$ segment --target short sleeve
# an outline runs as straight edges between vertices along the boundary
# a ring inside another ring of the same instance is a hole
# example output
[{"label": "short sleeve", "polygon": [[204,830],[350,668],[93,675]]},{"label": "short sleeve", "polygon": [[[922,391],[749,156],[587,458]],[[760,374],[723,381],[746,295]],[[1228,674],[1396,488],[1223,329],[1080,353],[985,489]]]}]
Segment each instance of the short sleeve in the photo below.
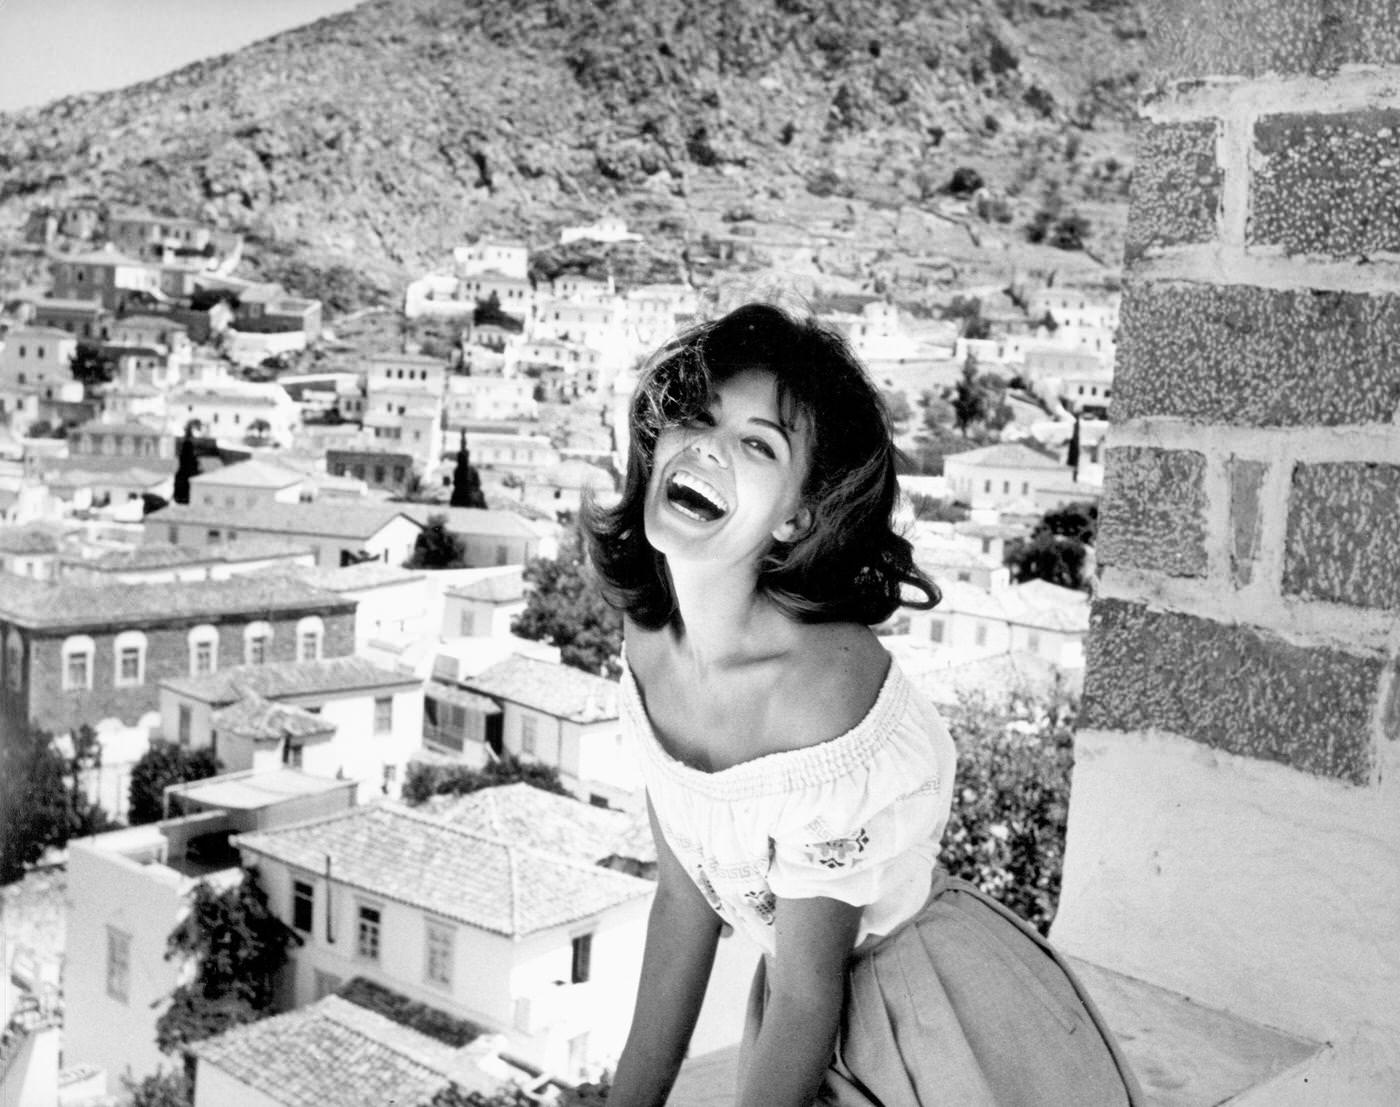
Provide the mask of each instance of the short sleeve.
[{"label": "short sleeve", "polygon": [[870,804],[833,825],[831,815],[819,815],[795,831],[781,834],[772,839],[768,885],[778,898],[831,897],[861,908],[905,891],[917,895],[920,887],[926,892],[948,810],[948,797],[937,774],[881,805]]}]

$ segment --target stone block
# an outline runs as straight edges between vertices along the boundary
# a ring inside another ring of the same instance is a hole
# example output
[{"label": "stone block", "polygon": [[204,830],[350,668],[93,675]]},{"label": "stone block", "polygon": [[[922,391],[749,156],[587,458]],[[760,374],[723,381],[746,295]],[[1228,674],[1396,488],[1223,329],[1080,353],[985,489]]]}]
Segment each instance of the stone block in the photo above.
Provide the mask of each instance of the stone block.
[{"label": "stone block", "polygon": [[1296,114],[1267,116],[1255,123],[1254,146],[1262,157],[1251,180],[1250,215],[1245,238],[1249,246],[1280,246],[1289,254],[1321,254],[1350,257],[1400,251],[1400,194],[1396,188],[1397,169],[1400,165],[1400,111],[1372,111],[1322,115]]},{"label": "stone block", "polygon": [[1103,507],[1096,552],[1100,565],[1157,569],[1173,576],[1204,576],[1207,570],[1206,533],[1205,456],[1199,452],[1170,450],[1150,447],[1120,447],[1107,450]]},{"label": "stone block", "polygon": [[1301,770],[1358,784],[1368,783],[1373,761],[1371,723],[1378,699],[1384,662],[1334,649],[1292,644],[1257,628],[1224,624],[1186,614],[1154,611],[1129,601],[1097,600],[1091,618],[1081,726],[1130,731],[1160,729],[1231,753],[1280,762]]},{"label": "stone block", "polygon": [[1283,591],[1289,595],[1371,608],[1400,609],[1400,465],[1357,463],[1299,464],[1293,470],[1285,548]]},{"label": "stone block", "polygon": [[1173,124],[1148,124],[1139,128],[1127,238],[1127,256],[1131,259],[1154,247],[1210,242],[1216,235],[1224,173],[1215,155],[1219,129],[1214,121]]},{"label": "stone block", "polygon": [[1260,494],[1268,468],[1267,463],[1242,459],[1232,456],[1227,463],[1227,473],[1229,485],[1229,552],[1231,580],[1235,587],[1242,587],[1250,583],[1253,577],[1254,564],[1258,555],[1262,520]]},{"label": "stone block", "polygon": [[1158,0],[1144,9],[1156,73],[1163,80],[1188,80],[1216,76],[1330,74],[1347,65],[1400,65],[1400,22],[1396,19],[1393,0]]},{"label": "stone block", "polygon": [[1125,292],[1112,421],[1161,415],[1198,422],[1256,426],[1340,425],[1391,422],[1400,402],[1400,362],[1392,354],[1400,345],[1400,296],[1304,290],[1276,290],[1244,285],[1219,286],[1173,281],[1132,281]]}]

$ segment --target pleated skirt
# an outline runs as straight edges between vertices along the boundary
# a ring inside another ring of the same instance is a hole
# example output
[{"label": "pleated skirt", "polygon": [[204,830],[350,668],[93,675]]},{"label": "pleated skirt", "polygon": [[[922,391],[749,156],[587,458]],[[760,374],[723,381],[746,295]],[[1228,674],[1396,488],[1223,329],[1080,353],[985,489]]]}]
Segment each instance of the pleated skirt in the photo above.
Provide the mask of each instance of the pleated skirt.
[{"label": "pleated skirt", "polygon": [[[816,1102],[837,1107],[1105,1107],[1138,1107],[1146,1102],[1120,1050],[1086,992],[1053,948],[1030,925],[970,884],[936,870],[929,899],[917,915],[887,935],[855,952],[847,969],[846,996],[836,1048]],[[744,1045],[751,1045],[762,1021],[767,992],[764,960],[760,960],[750,995]],[[741,1068],[749,1050],[741,1050]]]}]

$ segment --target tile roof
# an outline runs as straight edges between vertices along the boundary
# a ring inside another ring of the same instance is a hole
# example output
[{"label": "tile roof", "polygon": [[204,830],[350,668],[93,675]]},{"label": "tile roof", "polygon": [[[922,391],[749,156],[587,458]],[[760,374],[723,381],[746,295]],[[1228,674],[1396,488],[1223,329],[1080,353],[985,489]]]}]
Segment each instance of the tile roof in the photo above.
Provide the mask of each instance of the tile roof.
[{"label": "tile roof", "polygon": [[456,533],[470,535],[538,538],[540,534],[539,527],[512,511],[468,508],[455,508],[444,505],[405,504],[399,505],[406,515],[425,526],[430,516],[446,515],[448,529]]},{"label": "tile roof", "polygon": [[[312,795],[323,795],[337,791],[353,791],[358,783],[352,780],[315,776],[292,768],[280,768],[272,770],[253,770],[221,774],[177,786],[183,801],[188,801],[207,809],[261,810],[284,803],[290,798]],[[353,804],[354,799],[352,794],[347,802]]]},{"label": "tile roof", "polygon": [[522,567],[513,566],[502,569],[485,570],[480,577],[446,589],[446,594],[459,598],[498,604],[520,601],[524,596],[524,587]]},{"label": "tile roof", "polygon": [[313,661],[303,661],[234,666],[199,676],[172,678],[161,682],[161,686],[186,697],[217,705],[233,704],[251,693],[270,700],[293,696],[327,694],[421,683],[418,677],[385,669],[362,657],[348,656]]},{"label": "tile roof", "polygon": [[233,485],[238,487],[279,489],[300,483],[305,479],[303,474],[256,458],[227,466],[209,473],[203,473],[191,478],[191,484],[204,484]]},{"label": "tile roof", "polygon": [[311,566],[298,567],[289,571],[317,587],[331,592],[348,592],[394,584],[400,584],[423,579],[427,575],[425,570],[412,570],[378,561],[369,561],[345,566],[326,568]]},{"label": "tile roof", "polygon": [[503,1084],[476,1065],[473,1054],[447,1046],[333,994],[307,1006],[230,1030],[199,1042],[192,1048],[201,1065],[211,1064],[284,1107],[426,1107],[451,1084],[490,1094]]},{"label": "tile roof", "polygon": [[368,538],[376,535],[400,515],[408,515],[404,508],[409,505],[368,502],[318,501],[310,503],[285,504],[275,503],[249,507],[220,508],[193,504],[171,504],[146,516],[148,524],[212,525],[269,532],[342,538]]},{"label": "tile roof", "polygon": [[[204,563],[235,563],[273,558],[291,558],[315,554],[310,545],[298,545],[279,537],[250,536],[236,541],[202,546],[176,545],[164,543],[149,543],[128,549],[108,552],[95,559],[84,559],[82,567],[103,571],[154,569]],[[299,566],[285,566],[282,571],[294,575]],[[315,587],[324,587],[313,581]]]},{"label": "tile roof", "polygon": [[236,837],[233,842],[241,849],[313,871],[325,871],[328,856],[334,881],[485,930],[514,938],[584,919],[652,893],[654,887],[647,881],[531,847],[456,827],[438,818],[387,802],[359,807],[330,818]]},{"label": "tile roof", "polygon": [[275,742],[285,739],[313,738],[334,735],[336,726],[317,715],[295,706],[275,703],[255,694],[251,694],[227,707],[214,711],[212,715],[212,728],[221,737],[241,737],[252,741]]},{"label": "tile roof", "polygon": [[977,467],[1045,469],[1058,471],[1067,469],[1064,463],[1059,460],[1020,442],[997,444],[949,455],[949,459],[959,464],[970,464]]},{"label": "tile roof", "polygon": [[312,611],[321,613],[351,611],[355,602],[284,576],[238,576],[222,581],[93,584],[38,581],[0,573],[0,618],[33,627],[52,629],[93,627],[104,629],[127,627],[140,623],[283,612]]},{"label": "tile roof", "polygon": [[[648,831],[644,844],[635,838],[636,817],[626,812],[596,807],[569,796],[558,795],[522,782],[483,789],[466,795],[433,797],[419,809],[457,828],[477,832],[596,865],[612,856],[629,856],[642,861],[655,860],[655,848]],[[640,857],[634,852],[641,847]]]},{"label": "tile roof", "polygon": [[46,523],[32,523],[21,525],[0,525],[0,553],[34,555],[58,553],[64,547],[63,532]]},{"label": "tile roof", "polygon": [[589,723],[618,718],[617,683],[570,666],[542,661],[515,655],[463,681],[468,689],[578,723]]}]

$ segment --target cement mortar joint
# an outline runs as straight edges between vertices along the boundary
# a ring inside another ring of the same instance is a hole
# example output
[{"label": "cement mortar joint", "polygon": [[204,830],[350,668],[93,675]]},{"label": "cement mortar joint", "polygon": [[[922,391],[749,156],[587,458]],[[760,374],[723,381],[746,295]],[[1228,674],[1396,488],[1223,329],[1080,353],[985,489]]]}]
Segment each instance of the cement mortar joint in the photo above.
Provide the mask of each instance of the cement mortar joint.
[{"label": "cement mortar joint", "polygon": [[1176,281],[1212,287],[1247,285],[1278,291],[1307,290],[1347,292],[1367,295],[1400,293],[1400,255],[1379,254],[1363,263],[1313,256],[1286,257],[1274,248],[1244,248],[1243,239],[1245,214],[1237,202],[1232,203],[1228,171],[1223,199],[1222,230],[1239,237],[1230,242],[1207,245],[1155,248],[1150,256],[1136,260],[1129,273],[1130,287],[1132,281]]},{"label": "cement mortar joint", "polygon": [[1251,122],[1261,116],[1285,114],[1322,115],[1400,107],[1400,67],[1344,66],[1338,73],[1324,78],[1309,76],[1243,78],[1231,77],[1186,80],[1142,100],[1139,113],[1154,123],[1183,123],[1231,117]]},{"label": "cement mortar joint", "polygon": [[1205,424],[1178,417],[1149,416],[1112,424],[1105,442],[1106,449],[1121,447],[1151,447],[1173,450],[1191,450],[1205,454],[1208,463],[1222,463],[1233,455],[1243,460],[1255,460],[1290,466],[1296,463],[1400,464],[1400,424],[1375,424],[1314,427],[1244,427],[1227,424]]},{"label": "cement mortar joint", "polygon": [[1267,578],[1261,573],[1250,585],[1237,590],[1225,578],[1175,578],[1155,570],[1121,567],[1106,567],[1099,581],[1097,597],[1144,605],[1151,611],[1186,615],[1216,623],[1251,628],[1302,648],[1326,647],[1357,656],[1395,662],[1400,646],[1395,640],[1396,612],[1366,609],[1320,601],[1307,601],[1280,595],[1277,576]]}]

